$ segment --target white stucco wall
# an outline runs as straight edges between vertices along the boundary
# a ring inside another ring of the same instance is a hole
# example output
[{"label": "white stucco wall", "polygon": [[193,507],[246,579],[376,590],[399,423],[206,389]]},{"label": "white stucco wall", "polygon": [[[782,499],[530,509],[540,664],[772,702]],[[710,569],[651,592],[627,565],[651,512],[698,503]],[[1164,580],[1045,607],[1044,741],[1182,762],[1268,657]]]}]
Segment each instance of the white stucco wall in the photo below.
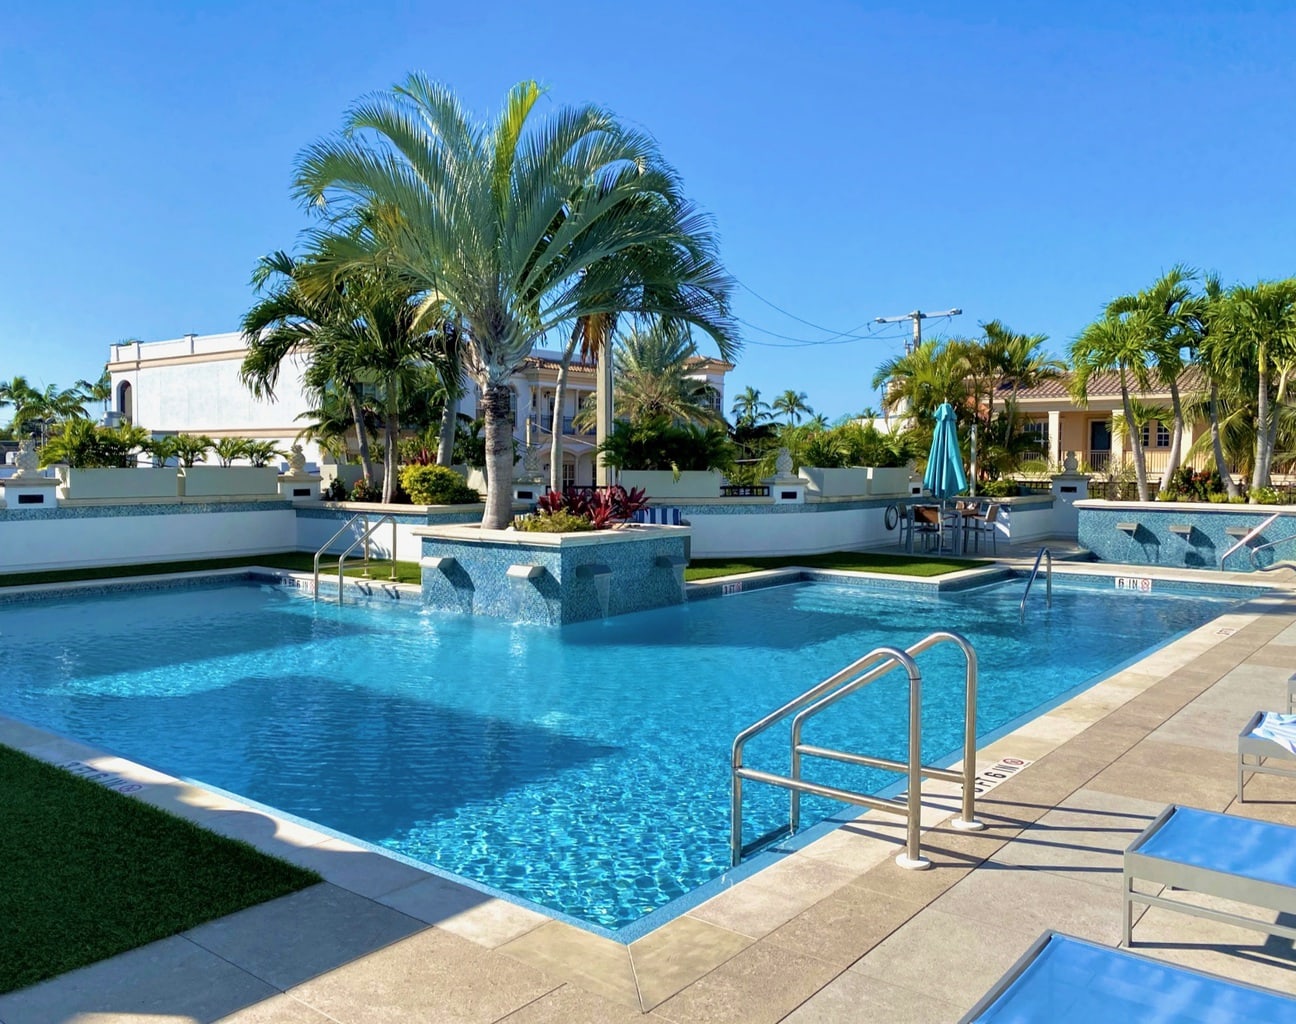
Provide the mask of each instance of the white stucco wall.
[{"label": "white stucco wall", "polygon": [[297,518],[293,509],[260,510],[41,519],[16,516],[0,519],[0,571],[11,572],[141,562],[158,562],[223,557],[294,550],[297,540]]}]

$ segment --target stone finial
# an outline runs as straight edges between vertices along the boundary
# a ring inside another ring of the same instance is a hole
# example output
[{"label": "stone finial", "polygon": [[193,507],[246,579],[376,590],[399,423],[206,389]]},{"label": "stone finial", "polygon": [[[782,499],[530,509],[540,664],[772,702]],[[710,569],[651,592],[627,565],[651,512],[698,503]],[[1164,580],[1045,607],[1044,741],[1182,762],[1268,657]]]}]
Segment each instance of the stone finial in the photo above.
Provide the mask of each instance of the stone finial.
[{"label": "stone finial", "polygon": [[1075,473],[1078,468],[1078,462],[1073,451],[1067,451],[1063,464],[1064,472],[1071,473]]},{"label": "stone finial", "polygon": [[306,461],[303,449],[300,444],[293,444],[290,449],[290,453],[288,457],[289,470],[285,475],[291,477],[299,477],[305,475],[305,469]]},{"label": "stone finial", "polygon": [[793,463],[792,457],[788,449],[785,447],[779,449],[776,459],[775,467],[777,476],[783,478],[790,477],[792,473]]},{"label": "stone finial", "polygon": [[35,442],[29,438],[20,441],[15,461],[17,468],[13,478],[24,478],[37,475],[39,467],[39,457],[35,448]]}]

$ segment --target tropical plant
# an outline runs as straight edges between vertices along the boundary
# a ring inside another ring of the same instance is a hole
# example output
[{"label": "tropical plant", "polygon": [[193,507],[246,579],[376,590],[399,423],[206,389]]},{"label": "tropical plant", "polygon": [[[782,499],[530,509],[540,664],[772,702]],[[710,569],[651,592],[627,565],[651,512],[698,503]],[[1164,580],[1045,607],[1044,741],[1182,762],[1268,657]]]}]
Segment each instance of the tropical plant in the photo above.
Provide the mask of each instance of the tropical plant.
[{"label": "tropical plant", "polygon": [[773,411],[786,417],[786,422],[793,425],[799,424],[803,416],[813,414],[813,409],[808,405],[806,393],[788,389],[775,398],[772,404]]},{"label": "tropical plant", "polygon": [[350,501],[368,503],[377,503],[383,500],[382,492],[366,477],[361,477],[353,486],[350,496]]},{"label": "tropical plant", "polygon": [[106,413],[112,398],[112,387],[111,376],[106,366],[100,377],[94,382],[84,379],[76,380],[75,387],[80,394],[82,401],[89,402],[102,402]]},{"label": "tropical plant", "polygon": [[51,426],[71,420],[87,418],[82,391],[76,387],[63,389],[51,384],[40,390],[36,388],[23,376],[19,375],[8,381],[0,382],[0,408],[6,405],[14,407],[14,412],[11,427],[15,435],[25,435],[33,433],[33,428],[40,426],[42,433]]},{"label": "tropical plant", "polygon": [[219,466],[230,467],[236,459],[244,457],[246,453],[247,439],[234,437],[223,437],[214,441],[212,445],[212,451],[217,458]]},{"label": "tropical plant", "polygon": [[138,455],[150,449],[150,436],[146,430],[127,424],[114,428],[98,427],[85,418],[66,420],[58,429],[56,434],[40,449],[40,465],[63,463],[74,469],[105,468],[128,468],[137,464]]},{"label": "tropical plant", "polygon": [[214,443],[212,439],[204,435],[180,434],[153,438],[148,444],[146,449],[160,464],[164,464],[173,457],[182,467],[191,467],[204,458],[206,454],[212,450]]},{"label": "tropical plant", "polygon": [[675,472],[729,469],[733,462],[734,449],[725,431],[719,428],[674,423],[664,416],[637,423],[616,422],[609,439],[597,449],[607,464],[618,470],[669,470]]},{"label": "tropical plant", "polygon": [[538,126],[531,118],[542,91],[531,81],[511,89],[500,117],[492,125],[475,124],[449,90],[415,74],[390,94],[361,102],[348,116],[344,135],[311,146],[298,166],[296,192],[313,204],[329,204],[334,220],[367,208],[382,217],[353,239],[349,258],[339,251],[338,267],[371,261],[376,250],[425,295],[423,311],[435,319],[448,307],[462,317],[461,343],[465,367],[479,389],[485,422],[488,491],[482,526],[503,529],[511,520],[512,430],[508,381],[541,336],[583,317],[607,312],[661,314],[695,323],[714,337],[738,345],[728,307],[729,283],[715,259],[715,242],[709,226],[682,196],[676,174],[663,162],[653,141],[596,107],[565,108]]},{"label": "tropical plant", "polygon": [[560,509],[556,511],[541,511],[532,516],[520,517],[514,521],[516,528],[523,532],[558,533],[588,532],[595,529],[593,522],[586,516]]},{"label": "tropical plant", "polygon": [[268,466],[272,460],[282,457],[285,453],[278,449],[273,441],[248,439],[244,443],[242,455],[248,459],[252,467],[263,468]]},{"label": "tropical plant", "polygon": [[632,519],[634,515],[648,505],[648,500],[643,488],[626,489],[618,484],[590,491],[572,490],[561,493],[551,489],[537,500],[537,509],[541,516],[551,516],[564,513],[585,518],[595,530],[613,528],[622,525]]},{"label": "tropical plant", "polygon": [[428,464],[418,465],[405,465],[400,472],[401,484],[413,503],[423,505],[441,505],[475,503],[481,500],[478,492],[470,488],[459,474],[447,467]]}]

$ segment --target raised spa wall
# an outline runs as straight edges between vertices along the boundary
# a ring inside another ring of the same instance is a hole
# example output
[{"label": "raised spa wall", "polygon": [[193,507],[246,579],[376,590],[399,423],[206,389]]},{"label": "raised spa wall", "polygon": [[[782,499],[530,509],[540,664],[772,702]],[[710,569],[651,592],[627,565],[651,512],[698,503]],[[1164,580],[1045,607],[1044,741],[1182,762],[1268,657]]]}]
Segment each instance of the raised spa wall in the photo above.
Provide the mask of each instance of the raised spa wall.
[{"label": "raised spa wall", "polygon": [[[1247,534],[1278,512],[1282,514],[1254,538],[1229,556],[1224,568],[1242,572],[1254,570],[1247,547],[1259,548],[1284,538],[1296,537],[1296,507],[1200,503],[1077,501],[1079,544],[1104,562],[1217,569],[1221,557]],[[1257,552],[1257,561],[1260,566],[1296,559],[1296,541]]]},{"label": "raised spa wall", "polygon": [[561,625],[678,604],[685,600],[683,572],[688,560],[689,528],[639,525],[613,530],[574,534],[529,533],[510,530],[484,530],[475,526],[445,526],[417,528],[413,532],[422,538],[422,586],[424,603],[431,608],[547,625]]}]

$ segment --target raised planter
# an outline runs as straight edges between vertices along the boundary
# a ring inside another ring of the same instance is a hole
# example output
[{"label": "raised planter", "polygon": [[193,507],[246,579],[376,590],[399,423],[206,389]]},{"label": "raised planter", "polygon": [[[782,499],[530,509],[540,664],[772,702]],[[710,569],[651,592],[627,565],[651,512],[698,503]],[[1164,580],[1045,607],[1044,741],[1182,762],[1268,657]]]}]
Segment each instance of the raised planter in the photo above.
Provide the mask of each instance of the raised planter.
[{"label": "raised planter", "polygon": [[899,496],[908,496],[921,491],[920,479],[916,478],[907,465],[906,467],[872,467],[868,468],[869,478],[869,495],[876,497]]},{"label": "raised planter", "polygon": [[672,471],[623,470],[619,474],[619,481],[625,489],[642,488],[650,498],[662,504],[691,499],[718,498],[722,495],[720,489],[725,482],[725,477],[717,471],[683,471],[676,476]]},{"label": "raised planter", "polygon": [[60,467],[58,473],[60,482],[59,497],[61,502],[86,502],[97,501],[110,502],[175,500],[179,494],[178,474],[176,467],[138,468],[81,469]]},{"label": "raised planter", "polygon": [[683,574],[690,531],[688,527],[629,526],[622,529],[569,534],[549,534],[448,525],[414,528],[414,534],[422,538],[422,584],[424,601],[429,607],[524,622],[559,625],[682,603],[685,598]]},{"label": "raised planter", "polygon": [[799,472],[800,478],[806,481],[807,494],[817,497],[861,497],[869,494],[869,478],[871,469],[863,467],[835,468],[825,468],[802,466]]},{"label": "raised planter", "polygon": [[181,468],[180,473],[180,493],[186,497],[217,497],[240,498],[279,497],[278,470],[274,467],[232,466],[195,466]]}]

